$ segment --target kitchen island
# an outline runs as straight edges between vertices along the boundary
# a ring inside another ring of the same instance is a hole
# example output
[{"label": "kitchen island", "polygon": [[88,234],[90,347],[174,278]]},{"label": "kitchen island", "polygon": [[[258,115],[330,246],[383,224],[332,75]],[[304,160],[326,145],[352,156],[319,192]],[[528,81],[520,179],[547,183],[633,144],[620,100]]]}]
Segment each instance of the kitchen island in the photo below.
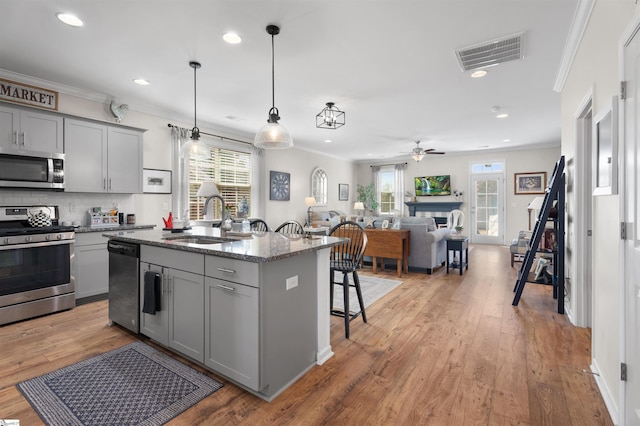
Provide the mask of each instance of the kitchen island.
[{"label": "kitchen island", "polygon": [[[222,237],[218,228],[195,227],[183,234],[150,230],[108,234],[109,239],[140,244],[140,332],[161,344],[204,365],[269,402],[315,365],[324,363],[332,354],[329,338],[329,257],[331,246],[341,243],[341,239],[327,236],[307,238],[301,235],[289,235],[270,232],[253,232],[247,237],[227,235]],[[160,293],[160,307],[154,314],[142,312],[146,288]],[[148,287],[149,275],[156,276],[156,287]]]}]

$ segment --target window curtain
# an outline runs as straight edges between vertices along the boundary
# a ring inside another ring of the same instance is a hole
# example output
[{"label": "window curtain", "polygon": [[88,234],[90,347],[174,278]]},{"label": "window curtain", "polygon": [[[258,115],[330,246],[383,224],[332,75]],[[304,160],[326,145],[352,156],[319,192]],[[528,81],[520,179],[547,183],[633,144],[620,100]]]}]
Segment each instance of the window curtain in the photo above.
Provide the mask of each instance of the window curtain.
[{"label": "window curtain", "polygon": [[172,172],[173,176],[172,183],[172,205],[174,216],[178,216],[181,219],[188,220],[189,214],[189,204],[188,200],[189,190],[189,158],[180,158],[180,150],[183,145],[189,141],[191,129],[175,127],[171,127],[172,149]]},{"label": "window curtain", "polygon": [[[379,166],[373,165],[375,166],[371,166],[373,183],[376,196],[378,204],[378,206],[380,202],[379,187],[379,182],[378,184],[380,169],[381,171],[381,166]],[[374,212],[372,209],[372,214],[377,215],[378,215],[378,210],[377,208]]]},{"label": "window curtain", "polygon": [[399,214],[402,216],[404,212],[404,201],[405,185],[404,172],[406,167],[406,163],[400,163],[395,165],[395,182],[394,205],[394,209],[401,213]]}]

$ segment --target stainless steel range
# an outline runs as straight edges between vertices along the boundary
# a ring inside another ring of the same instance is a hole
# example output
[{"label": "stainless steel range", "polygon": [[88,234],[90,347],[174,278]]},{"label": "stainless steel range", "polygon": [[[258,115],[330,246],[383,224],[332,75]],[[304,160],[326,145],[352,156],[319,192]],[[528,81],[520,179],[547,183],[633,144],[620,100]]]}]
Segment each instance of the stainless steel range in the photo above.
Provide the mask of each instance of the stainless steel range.
[{"label": "stainless steel range", "polygon": [[75,294],[73,268],[75,234],[73,226],[59,226],[58,206],[0,206],[0,325],[45,314],[73,308],[75,304]]}]

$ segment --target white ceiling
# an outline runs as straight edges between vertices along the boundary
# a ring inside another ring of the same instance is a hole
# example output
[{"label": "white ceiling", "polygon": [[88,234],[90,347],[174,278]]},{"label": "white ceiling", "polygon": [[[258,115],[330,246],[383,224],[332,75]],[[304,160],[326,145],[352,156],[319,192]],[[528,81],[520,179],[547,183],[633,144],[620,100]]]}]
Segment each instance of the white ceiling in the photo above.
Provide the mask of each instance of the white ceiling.
[{"label": "white ceiling", "polygon": [[[280,110],[281,122],[292,133],[296,147],[362,161],[406,157],[419,139],[422,147],[453,153],[492,149],[517,149],[535,146],[560,146],[559,94],[553,91],[563,52],[578,0],[294,0],[290,1],[260,0],[0,0],[0,69],[77,88],[128,104],[130,108],[193,124],[194,116],[193,70],[188,64],[192,59],[203,63],[197,74],[197,119],[199,128],[221,132],[231,130],[248,141],[266,121],[271,104],[271,38],[264,29],[269,23],[281,26],[281,34],[275,37],[275,105]],[[524,31],[524,59],[489,68],[486,78],[473,79],[459,67],[454,50]],[[315,117],[329,100],[346,113],[346,125],[336,130],[316,129]],[[81,28],[67,27],[54,18],[59,11],[77,14],[86,24]],[[231,29],[243,38],[242,44],[229,45],[221,37]],[[491,109],[497,105],[511,116],[498,120]],[[152,81],[146,88],[131,83],[138,76]]]}]

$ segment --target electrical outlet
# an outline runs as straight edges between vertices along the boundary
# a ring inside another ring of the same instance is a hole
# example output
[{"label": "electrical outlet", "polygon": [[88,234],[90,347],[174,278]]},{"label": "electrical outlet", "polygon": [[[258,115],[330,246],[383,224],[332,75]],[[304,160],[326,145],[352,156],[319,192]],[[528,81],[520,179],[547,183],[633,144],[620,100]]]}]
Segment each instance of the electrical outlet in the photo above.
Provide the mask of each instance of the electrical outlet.
[{"label": "electrical outlet", "polygon": [[74,200],[69,202],[69,211],[72,212],[77,212],[78,207],[77,203],[78,202]]},{"label": "electrical outlet", "polygon": [[294,288],[298,286],[298,277],[297,275],[286,279],[286,290],[289,290]]}]

